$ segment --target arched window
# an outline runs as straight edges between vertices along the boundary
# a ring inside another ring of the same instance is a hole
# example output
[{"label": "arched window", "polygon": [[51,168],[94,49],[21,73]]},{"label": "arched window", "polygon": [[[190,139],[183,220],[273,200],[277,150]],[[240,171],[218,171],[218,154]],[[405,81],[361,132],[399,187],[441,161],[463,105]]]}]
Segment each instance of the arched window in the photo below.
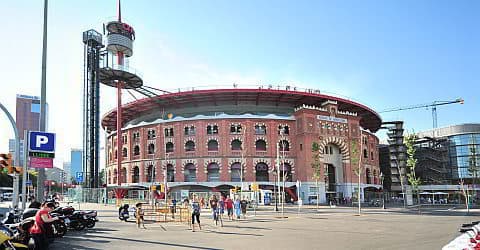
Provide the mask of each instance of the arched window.
[{"label": "arched window", "polygon": [[258,163],[255,168],[256,170],[256,181],[258,182],[265,181],[269,181],[268,170],[268,166],[264,163]]},{"label": "arched window", "polygon": [[377,174],[376,170],[373,170],[373,184],[377,184]]},{"label": "arched window", "polygon": [[256,147],[256,151],[264,151],[268,150],[266,148],[266,144],[265,140],[261,139],[260,139],[258,140],[257,140],[255,145]]},{"label": "arched window", "polygon": [[175,182],[175,175],[174,166],[172,164],[168,164],[167,167],[167,181],[170,182]]},{"label": "arched window", "polygon": [[194,164],[190,163],[189,163],[185,165],[184,177],[184,181],[187,182],[195,182],[197,181],[196,174],[196,168]]},{"label": "arched window", "polygon": [[207,128],[207,134],[209,135],[218,134],[218,126],[216,125],[208,125]]},{"label": "arched window", "polygon": [[133,169],[132,183],[139,183],[139,178],[140,180],[139,176],[140,178],[139,173],[140,173],[138,165],[137,167],[136,165]]},{"label": "arched window", "polygon": [[364,158],[367,159],[368,157],[368,153],[367,149],[364,149],[363,152]]},{"label": "arched window", "polygon": [[[242,175],[241,172],[241,163],[237,162],[236,162],[231,165],[231,181],[234,182],[240,182],[241,180]],[[245,176],[243,176],[243,179],[245,179]]]},{"label": "arched window", "polygon": [[127,157],[128,155],[128,153],[127,148],[123,148],[122,153],[122,157]]},{"label": "arched window", "polygon": [[134,155],[136,156],[140,155],[140,147],[137,145],[135,145],[134,148]]},{"label": "arched window", "polygon": [[117,182],[118,174],[117,169],[114,169],[113,172],[113,179],[112,183],[116,184]]},{"label": "arched window", "polygon": [[118,152],[119,151],[115,150],[114,159],[117,159],[118,157]]},{"label": "arched window", "polygon": [[287,125],[284,126],[280,125],[278,127],[278,135],[289,135],[289,126]]},{"label": "arched window", "polygon": [[242,142],[238,139],[236,139],[232,141],[231,144],[231,149],[234,150],[242,150]]},{"label": "arched window", "polygon": [[289,143],[287,140],[281,140],[279,143],[279,150],[282,151],[288,151],[290,150]]},{"label": "arched window", "polygon": [[127,181],[127,170],[125,167],[121,169],[120,178],[120,183],[126,183]]},{"label": "arched window", "polygon": [[370,169],[367,168],[366,171],[366,182],[367,184],[371,184],[371,174]]},{"label": "arched window", "polygon": [[153,166],[154,165],[149,165],[147,168],[147,182],[153,182],[155,177],[155,170]]},{"label": "arched window", "polygon": [[166,151],[167,153],[171,153],[174,152],[174,144],[171,142],[167,142],[166,145]]},{"label": "arched window", "polygon": [[219,150],[218,146],[218,142],[215,140],[209,140],[208,143],[208,151],[217,151]]},{"label": "arched window", "polygon": [[154,154],[155,152],[155,145],[152,143],[148,145],[148,154]]},{"label": "arched window", "polygon": [[186,152],[190,152],[195,151],[195,144],[194,142],[190,140],[189,142],[188,140],[185,144],[185,150]]},{"label": "arched window", "polygon": [[111,172],[109,169],[108,173],[107,182],[109,184],[113,183],[111,181],[111,176],[112,178],[111,173]]},{"label": "arched window", "polygon": [[220,175],[219,171],[220,169],[217,163],[210,163],[207,167],[207,181],[210,182],[216,182],[220,181]]},{"label": "arched window", "polygon": [[286,163],[284,163],[283,166],[280,167],[280,173],[281,177],[280,178],[281,180],[285,179],[285,181],[290,182],[292,181],[292,177],[291,168],[290,164]]}]

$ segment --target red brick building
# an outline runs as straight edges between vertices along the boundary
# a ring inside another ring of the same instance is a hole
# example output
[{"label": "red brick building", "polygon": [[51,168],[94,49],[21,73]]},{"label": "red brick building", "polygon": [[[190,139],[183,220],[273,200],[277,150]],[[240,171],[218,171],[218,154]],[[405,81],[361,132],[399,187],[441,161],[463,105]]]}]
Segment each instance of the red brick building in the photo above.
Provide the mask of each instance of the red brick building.
[{"label": "red brick building", "polygon": [[[123,106],[122,149],[122,166],[119,172],[116,163],[116,110],[111,110],[102,118],[102,126],[109,132],[107,146],[107,186],[115,186],[119,177],[123,185],[135,184],[147,186],[153,182],[163,183],[166,177],[171,193],[181,190],[206,191],[211,189],[226,190],[234,186],[239,186],[242,176],[246,184],[257,183],[264,189],[272,189],[277,177],[276,163],[278,158],[280,176],[284,177],[291,196],[296,199],[296,183],[301,181],[300,197],[307,202],[317,195],[312,165],[313,159],[312,144],[317,143],[321,163],[319,179],[321,202],[329,198],[350,198],[356,191],[358,178],[351,160],[357,158],[362,166],[361,178],[362,190],[380,188],[378,150],[378,139],[373,133],[380,129],[381,119],[376,112],[361,104],[342,98],[322,94],[315,90],[292,90],[288,87],[283,90],[277,89],[220,89],[198,90],[165,94],[154,98],[141,99]],[[352,156],[352,151],[357,152],[357,156]]]}]

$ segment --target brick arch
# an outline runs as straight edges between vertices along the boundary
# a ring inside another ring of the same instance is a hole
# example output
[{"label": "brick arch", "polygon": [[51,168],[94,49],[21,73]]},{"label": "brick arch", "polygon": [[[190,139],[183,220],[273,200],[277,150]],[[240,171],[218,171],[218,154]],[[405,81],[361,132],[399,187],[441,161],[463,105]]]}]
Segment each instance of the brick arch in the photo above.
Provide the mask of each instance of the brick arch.
[{"label": "brick arch", "polygon": [[230,139],[230,145],[234,140],[238,140],[243,143],[242,137],[238,136],[235,136]]},{"label": "brick arch", "polygon": [[256,136],[255,139],[255,143],[253,145],[254,150],[256,147],[256,142],[259,140],[264,140],[266,145],[266,148],[268,151],[269,143],[266,137],[264,136]]},{"label": "brick arch", "polygon": [[184,175],[185,171],[185,166],[190,163],[194,165],[196,169],[197,174],[198,172],[198,164],[196,160],[194,159],[187,159],[183,161],[182,162],[182,167],[181,171]]},{"label": "brick arch", "polygon": [[284,159],[283,162],[289,164],[291,168],[291,172],[292,174],[295,173],[295,161],[292,159]]},{"label": "brick arch", "polygon": [[323,161],[324,157],[324,153],[325,146],[329,144],[333,144],[339,147],[342,153],[342,160],[343,162],[347,162],[350,159],[348,147],[344,140],[341,139],[337,137],[328,137],[320,141],[319,145],[320,151],[320,161]]},{"label": "brick arch", "polygon": [[230,159],[228,163],[228,173],[231,173],[232,169],[231,168],[233,164],[238,162],[239,163],[240,163],[244,170],[246,167],[246,161],[239,158],[233,158],[235,159]]},{"label": "brick arch", "polygon": [[254,159],[253,164],[253,173],[256,173],[256,167],[258,163],[262,163],[266,164],[269,169],[271,168],[272,169],[267,172],[272,172],[273,170],[273,168],[270,160],[268,159]]},{"label": "brick arch", "polygon": [[204,161],[204,173],[208,173],[207,167],[212,163],[216,163],[219,167],[219,173],[223,172],[222,171],[221,159],[213,158],[209,158]]},{"label": "brick arch", "polygon": [[284,140],[288,142],[289,146],[289,149],[293,150],[291,149],[293,149],[293,145],[290,139],[291,138],[285,137],[279,137],[277,143],[280,144],[282,140],[283,141]]}]

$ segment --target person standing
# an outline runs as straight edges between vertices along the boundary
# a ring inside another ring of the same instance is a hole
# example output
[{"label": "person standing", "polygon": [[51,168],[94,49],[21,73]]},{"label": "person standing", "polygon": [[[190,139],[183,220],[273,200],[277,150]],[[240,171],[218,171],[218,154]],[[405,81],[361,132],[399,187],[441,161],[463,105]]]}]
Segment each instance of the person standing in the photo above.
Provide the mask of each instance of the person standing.
[{"label": "person standing", "polygon": [[213,195],[210,200],[209,202],[212,212],[212,216],[214,223],[217,221],[218,211],[218,198],[217,200],[216,195]]},{"label": "person standing", "polygon": [[195,218],[197,222],[200,230],[201,230],[200,217],[200,212],[201,210],[200,205],[197,198],[195,196],[194,199],[191,205],[192,221],[192,232],[196,231],[195,230],[194,227],[195,229],[194,223],[195,225]]},{"label": "person standing", "polygon": [[137,203],[136,206],[137,211],[136,212],[136,223],[138,228],[140,228],[140,223],[141,225],[142,223],[143,229],[147,229],[146,228],[144,224],[144,210],[142,208],[142,203]]},{"label": "person standing", "polygon": [[238,218],[236,219],[240,219],[241,210],[241,206],[240,199],[237,197],[234,203],[235,213],[236,217]]},{"label": "person standing", "polygon": [[37,213],[36,212],[34,225],[29,229],[30,233],[35,241],[35,249],[44,250],[48,249],[48,245],[49,243],[46,237],[46,224],[53,222],[59,219],[58,217],[51,217],[49,213],[55,208],[54,203],[48,202],[50,203],[46,203]]},{"label": "person standing", "polygon": [[232,220],[233,220],[233,202],[229,195],[227,195],[227,197],[225,201],[225,206],[227,210],[227,214],[229,219]]},{"label": "person standing", "polygon": [[246,217],[247,207],[248,203],[247,201],[243,199],[244,200],[241,200],[240,204],[241,208],[241,212],[243,216],[244,220]]}]

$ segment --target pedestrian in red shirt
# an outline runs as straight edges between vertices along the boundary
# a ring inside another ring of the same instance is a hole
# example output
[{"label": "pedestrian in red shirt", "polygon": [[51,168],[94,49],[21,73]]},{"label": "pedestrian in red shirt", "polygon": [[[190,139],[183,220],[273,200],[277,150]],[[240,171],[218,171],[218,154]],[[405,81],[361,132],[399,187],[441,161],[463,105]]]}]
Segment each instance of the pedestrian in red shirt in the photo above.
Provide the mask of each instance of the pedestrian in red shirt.
[{"label": "pedestrian in red shirt", "polygon": [[50,223],[54,221],[58,220],[58,217],[54,217],[52,218],[49,213],[55,208],[54,203],[48,202],[50,203],[47,203],[36,213],[35,217],[35,221],[34,225],[29,229],[30,233],[35,240],[35,243],[36,249],[42,250],[43,249],[48,249],[48,243],[45,232],[46,232],[45,226],[46,223]]},{"label": "pedestrian in red shirt", "polygon": [[225,206],[227,210],[228,217],[231,221],[233,218],[233,201],[231,200],[229,195],[227,195],[227,198],[225,200]]}]

